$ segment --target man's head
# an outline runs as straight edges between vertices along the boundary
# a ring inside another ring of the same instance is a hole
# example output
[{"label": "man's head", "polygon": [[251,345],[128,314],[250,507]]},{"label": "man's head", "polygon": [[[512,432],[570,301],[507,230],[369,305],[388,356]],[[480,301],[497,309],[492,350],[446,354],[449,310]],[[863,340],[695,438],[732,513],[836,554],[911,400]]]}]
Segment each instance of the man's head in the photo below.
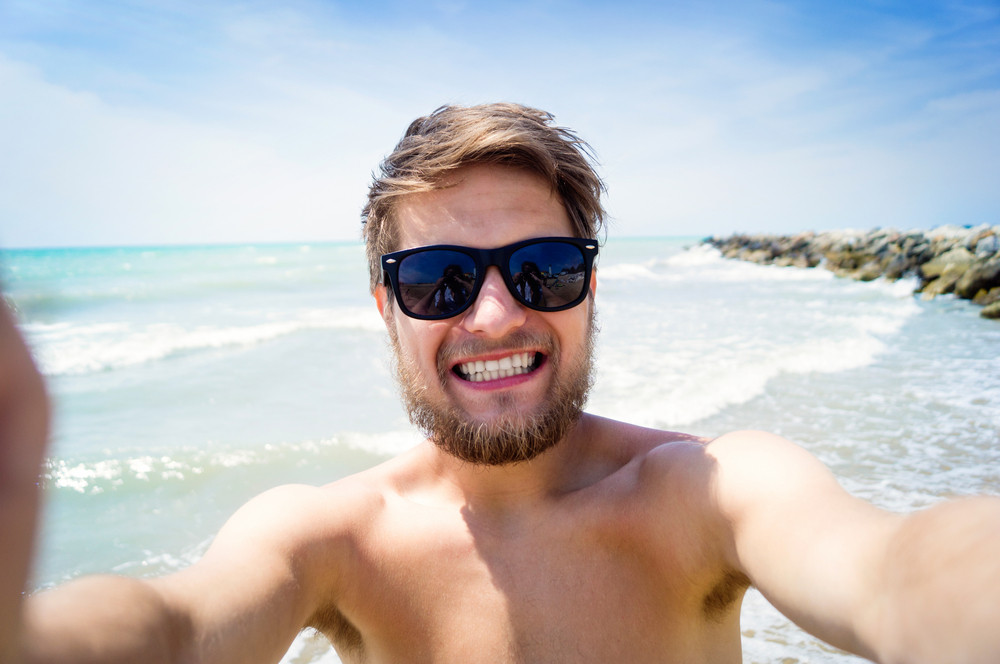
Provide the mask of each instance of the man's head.
[{"label": "man's head", "polygon": [[[395,350],[398,376],[410,416],[441,448],[462,459],[478,463],[503,464],[530,459],[558,442],[580,414],[590,384],[594,325],[593,297],[574,300],[561,310],[536,311],[519,303],[517,289],[494,267],[478,270],[477,294],[467,309],[429,319],[398,310],[387,287],[380,285],[382,253],[444,244],[491,250],[546,237],[593,237],[604,220],[599,197],[603,186],[587,160],[587,147],[569,131],[549,126],[552,117],[539,111],[506,104],[465,109],[444,108],[413,123],[394,153],[387,158],[371,190],[365,213],[365,236],[372,267],[373,290]],[[546,260],[539,270],[542,283],[527,284],[522,275],[519,288],[536,288],[529,296],[551,298],[569,291],[591,295],[596,284],[591,273],[559,268],[558,261]],[[450,297],[462,297],[463,283],[443,278],[439,270],[436,282],[426,282],[427,302],[412,302],[410,307],[447,306]],[[594,252],[593,243],[583,242],[578,250]],[[571,244],[561,251],[577,251]]]},{"label": "man's head", "polygon": [[362,212],[363,233],[370,272],[370,289],[374,292],[381,280],[380,255],[400,249],[395,211],[400,198],[409,194],[440,188],[450,175],[465,165],[504,165],[530,170],[545,179],[562,200],[572,223],[574,236],[595,238],[602,229],[605,213],[601,201],[604,185],[592,166],[590,147],[570,130],[553,125],[553,116],[546,112],[512,103],[497,103],[470,107],[444,106],[412,122],[401,140],[383,162],[369,189],[368,200]]}]

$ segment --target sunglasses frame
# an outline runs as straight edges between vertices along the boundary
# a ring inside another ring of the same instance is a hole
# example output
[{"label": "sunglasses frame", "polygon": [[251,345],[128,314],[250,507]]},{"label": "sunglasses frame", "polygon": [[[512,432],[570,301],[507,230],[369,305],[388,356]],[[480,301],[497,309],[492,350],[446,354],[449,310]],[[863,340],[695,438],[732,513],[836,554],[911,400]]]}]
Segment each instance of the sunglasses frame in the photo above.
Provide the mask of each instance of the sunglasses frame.
[{"label": "sunglasses frame", "polygon": [[[421,320],[440,320],[458,316],[470,307],[477,299],[489,266],[497,266],[505,284],[516,302],[528,308],[543,312],[554,312],[569,309],[578,305],[586,298],[599,246],[597,240],[585,238],[554,236],[527,239],[508,245],[491,249],[481,249],[458,245],[429,245],[383,254],[381,260],[383,285],[388,283],[402,312],[409,317]],[[467,301],[452,312],[430,315],[413,313],[405,304],[400,288],[398,275],[401,262],[408,256],[434,250],[448,250],[464,254],[472,258],[478,273]],[[556,307],[540,307],[524,301],[518,293],[509,270],[509,259],[513,253],[527,246],[546,242],[555,242],[573,245],[580,250],[584,267],[584,287],[574,300]]]}]

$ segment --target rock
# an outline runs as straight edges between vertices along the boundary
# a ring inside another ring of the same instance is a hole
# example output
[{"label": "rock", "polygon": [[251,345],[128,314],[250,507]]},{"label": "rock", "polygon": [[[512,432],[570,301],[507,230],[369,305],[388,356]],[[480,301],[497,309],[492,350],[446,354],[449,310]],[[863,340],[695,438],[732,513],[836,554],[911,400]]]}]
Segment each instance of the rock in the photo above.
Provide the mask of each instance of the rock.
[{"label": "rock", "polygon": [[873,260],[866,263],[856,270],[852,276],[852,278],[862,281],[872,281],[883,275],[883,269],[881,265],[878,261]]},{"label": "rock", "polygon": [[1000,302],[994,302],[986,306],[981,310],[980,315],[985,318],[992,319],[1000,319]]},{"label": "rock", "polygon": [[980,290],[988,290],[994,287],[1000,286],[1000,257],[987,261],[978,261],[970,265],[955,284],[954,290],[957,296],[967,299],[972,299]]},{"label": "rock", "polygon": [[911,271],[916,268],[917,264],[913,258],[908,256],[904,253],[897,253],[885,264],[884,273],[885,278],[891,281],[895,281],[901,278]]},{"label": "rock", "polygon": [[991,234],[979,239],[975,246],[974,252],[977,258],[986,258],[1000,253],[1000,237],[991,231]]},{"label": "rock", "polygon": [[927,233],[933,239],[938,239],[955,240],[960,239],[964,240],[970,230],[968,227],[949,224],[936,227]]},{"label": "rock", "polygon": [[920,280],[919,290],[927,300],[947,292],[989,307],[1000,299],[1000,226],[981,225],[974,228],[953,225],[940,227],[927,231],[900,231],[878,228],[870,231],[840,230],[817,233],[805,232],[793,236],[757,235],[735,235],[725,238],[709,238],[703,241],[716,247],[725,257],[778,266],[813,267],[822,266],[839,276],[868,281],[882,277],[892,281],[915,274]]},{"label": "rock", "polygon": [[975,256],[963,247],[955,247],[933,258],[920,266],[919,270],[921,275],[925,280],[929,281],[944,274],[949,268],[953,271],[957,268],[963,270],[975,260]]},{"label": "rock", "polygon": [[946,271],[940,276],[930,281],[919,290],[922,295],[922,299],[929,300],[938,295],[946,294],[952,292],[962,273],[958,269],[953,269],[949,271]]},{"label": "rock", "polygon": [[996,287],[989,290],[980,290],[972,299],[973,302],[981,306],[985,306],[996,302],[1000,302],[1000,287]]},{"label": "rock", "polygon": [[983,238],[992,234],[992,230],[989,225],[984,224],[968,229],[963,245],[969,250],[974,252],[979,241]]}]

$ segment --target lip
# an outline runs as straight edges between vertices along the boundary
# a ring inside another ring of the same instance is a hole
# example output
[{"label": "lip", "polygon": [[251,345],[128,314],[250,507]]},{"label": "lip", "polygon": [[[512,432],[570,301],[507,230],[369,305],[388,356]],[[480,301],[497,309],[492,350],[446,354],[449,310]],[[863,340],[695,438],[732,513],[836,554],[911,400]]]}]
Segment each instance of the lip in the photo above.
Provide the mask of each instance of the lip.
[{"label": "lip", "polygon": [[[451,363],[449,372],[451,379],[463,387],[479,391],[488,391],[511,388],[530,381],[539,373],[546,369],[548,362],[548,356],[539,349],[522,349],[501,351],[480,355],[459,358]],[[525,373],[478,382],[467,380],[458,375],[457,367],[470,362],[484,362],[495,361],[520,353],[529,353],[535,356],[534,370]]]}]

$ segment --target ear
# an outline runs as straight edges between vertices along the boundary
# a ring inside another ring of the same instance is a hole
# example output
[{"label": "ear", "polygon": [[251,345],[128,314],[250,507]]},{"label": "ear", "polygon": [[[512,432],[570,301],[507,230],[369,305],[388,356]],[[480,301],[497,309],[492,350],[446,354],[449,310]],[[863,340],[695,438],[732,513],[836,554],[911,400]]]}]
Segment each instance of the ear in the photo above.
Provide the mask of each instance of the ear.
[{"label": "ear", "polygon": [[386,305],[387,307],[389,289],[382,284],[376,286],[373,296],[380,316],[388,323],[388,319],[386,317]]},{"label": "ear", "polygon": [[592,271],[590,282],[590,286],[591,296],[592,297],[596,295],[597,283],[597,271],[595,267]]}]

